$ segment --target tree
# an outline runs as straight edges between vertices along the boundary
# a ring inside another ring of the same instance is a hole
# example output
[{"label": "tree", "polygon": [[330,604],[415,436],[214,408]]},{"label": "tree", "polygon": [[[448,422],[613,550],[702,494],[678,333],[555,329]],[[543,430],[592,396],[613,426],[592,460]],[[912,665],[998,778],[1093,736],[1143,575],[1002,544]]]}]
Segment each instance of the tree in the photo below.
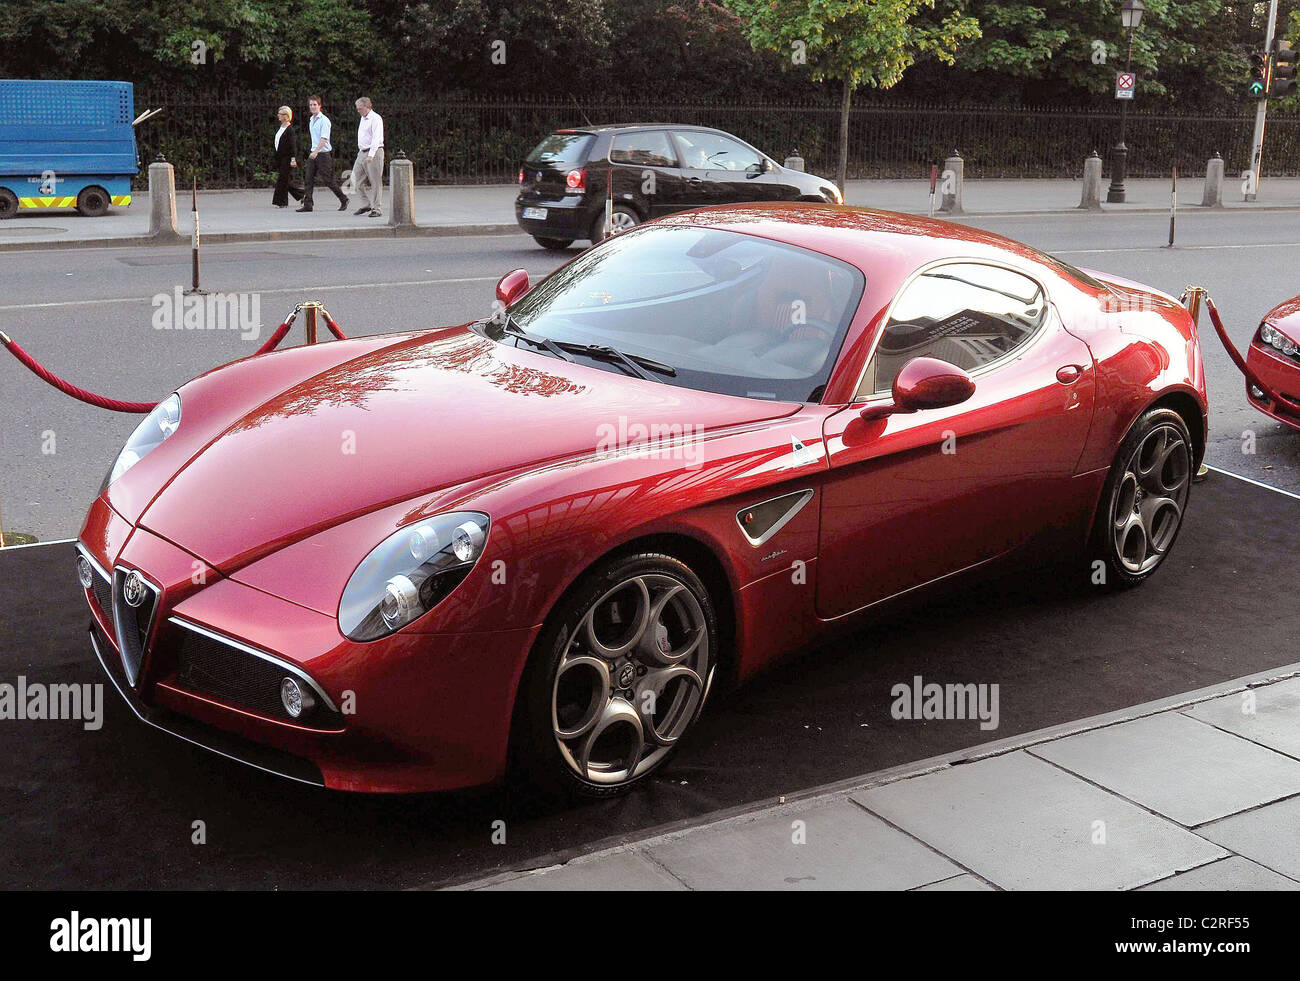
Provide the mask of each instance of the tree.
[{"label": "tree", "polygon": [[808,63],[813,81],[839,82],[842,88],[837,182],[842,192],[846,181],[850,112],[853,90],[862,85],[879,89],[892,88],[920,55],[929,55],[952,65],[959,41],[980,36],[977,19],[955,9],[937,22],[922,22],[917,14],[934,6],[935,0],[724,0],[725,5],[741,17],[751,47],[780,51],[790,56],[790,64]]}]

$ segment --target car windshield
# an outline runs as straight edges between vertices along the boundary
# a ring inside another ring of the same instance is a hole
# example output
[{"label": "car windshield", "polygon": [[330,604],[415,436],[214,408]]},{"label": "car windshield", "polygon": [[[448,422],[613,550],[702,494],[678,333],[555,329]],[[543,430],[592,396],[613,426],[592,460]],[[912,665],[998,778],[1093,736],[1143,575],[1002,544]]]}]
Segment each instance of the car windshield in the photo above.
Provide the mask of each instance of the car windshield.
[{"label": "car windshield", "polygon": [[564,166],[580,164],[585,160],[587,150],[594,138],[591,134],[574,132],[555,132],[546,137],[526,158],[526,163],[536,166]]},{"label": "car windshield", "polygon": [[[530,334],[568,345],[591,344],[611,347],[624,354],[672,366],[676,374],[656,373],[652,377],[682,387],[748,397],[801,402],[818,402],[865,285],[862,272],[847,263],[797,247],[731,231],[685,226],[649,226],[623,234],[581,255],[546,279],[510,309],[512,323]],[[598,362],[610,370],[624,370],[607,356]]]}]

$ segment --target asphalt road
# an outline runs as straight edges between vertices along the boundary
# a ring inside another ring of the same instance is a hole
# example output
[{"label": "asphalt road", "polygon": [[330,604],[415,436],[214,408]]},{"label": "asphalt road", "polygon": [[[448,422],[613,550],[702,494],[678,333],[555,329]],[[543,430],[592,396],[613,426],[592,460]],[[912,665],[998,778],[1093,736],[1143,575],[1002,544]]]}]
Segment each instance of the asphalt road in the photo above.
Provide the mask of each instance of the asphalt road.
[{"label": "asphalt road", "polygon": [[[495,280],[506,270],[523,266],[536,279],[564,261],[521,235],[390,241],[370,240],[213,246],[204,251],[203,286],[211,291],[257,294],[263,328],[256,339],[234,331],[157,330],[153,297],[189,284],[190,256],[187,247],[15,252],[0,254],[0,327],[55,372],[90,390],[129,400],[159,399],[199,372],[251,353],[299,299],[320,298],[350,336],[461,322],[489,314]],[[970,222],[1059,254],[1070,262],[1150,283],[1177,295],[1189,283],[1207,285],[1229,322],[1234,338],[1244,347],[1264,311],[1300,290],[1300,228],[1293,212],[1186,212],[1180,216],[1177,249],[1163,248],[1169,223],[1163,215],[1027,215],[980,219]],[[110,461],[138,419],[85,406],[42,384],[8,356],[0,359],[0,518],[5,528],[50,540],[73,537]],[[1203,332],[1212,394],[1210,463],[1300,492],[1300,437],[1247,406],[1240,377],[1210,330]],[[1242,453],[1247,431],[1254,434],[1254,455]]]}]

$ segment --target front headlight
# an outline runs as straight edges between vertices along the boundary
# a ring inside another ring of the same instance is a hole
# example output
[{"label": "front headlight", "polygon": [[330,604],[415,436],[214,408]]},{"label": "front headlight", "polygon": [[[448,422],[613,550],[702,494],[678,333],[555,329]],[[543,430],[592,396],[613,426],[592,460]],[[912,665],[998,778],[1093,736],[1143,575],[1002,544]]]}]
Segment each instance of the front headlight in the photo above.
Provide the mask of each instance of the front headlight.
[{"label": "front headlight", "polygon": [[490,523],[487,515],[475,512],[451,512],[406,527],[387,538],[365,558],[351,576],[343,593],[339,611],[340,631],[351,640],[368,641],[387,635],[418,618],[447,596],[465,578],[484,550]]},{"label": "front headlight", "polygon": [[126,442],[103,485],[101,492],[177,430],[181,417],[181,401],[178,394],[173,394],[154,408],[136,428]]},{"label": "front headlight", "polygon": [[825,188],[825,192],[830,196],[834,203],[839,204],[843,204],[843,197],[837,186],[831,185]]}]

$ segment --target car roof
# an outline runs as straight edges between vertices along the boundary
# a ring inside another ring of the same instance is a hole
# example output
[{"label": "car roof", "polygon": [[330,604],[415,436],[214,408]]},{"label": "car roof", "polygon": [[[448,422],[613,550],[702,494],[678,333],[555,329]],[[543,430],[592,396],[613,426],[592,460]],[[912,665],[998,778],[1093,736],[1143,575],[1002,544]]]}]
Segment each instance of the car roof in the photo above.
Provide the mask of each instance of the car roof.
[{"label": "car roof", "polygon": [[694,125],[663,122],[658,123],[646,122],[647,123],[604,124],[568,127],[563,127],[552,131],[563,133],[584,133],[593,134],[631,132],[653,129],[669,129],[685,131],[720,133],[726,135],[732,135],[716,128]]},{"label": "car roof", "polygon": [[844,205],[798,202],[770,202],[706,207],[661,218],[654,224],[705,226],[765,237],[850,261],[868,275],[878,275],[889,268],[900,281],[921,264],[945,258],[994,259],[1041,278],[1063,279],[1075,287],[1092,292],[1067,264],[1025,244],[985,230],[938,219]]}]

